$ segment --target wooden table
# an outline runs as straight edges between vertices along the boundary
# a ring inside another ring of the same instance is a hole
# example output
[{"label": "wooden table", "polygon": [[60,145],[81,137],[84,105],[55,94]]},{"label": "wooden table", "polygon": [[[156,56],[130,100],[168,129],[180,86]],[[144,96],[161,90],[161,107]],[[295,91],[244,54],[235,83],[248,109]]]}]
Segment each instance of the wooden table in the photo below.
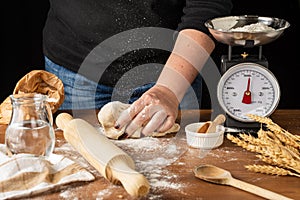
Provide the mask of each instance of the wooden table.
[{"label": "wooden table", "polygon": [[[209,199],[228,199],[232,200],[237,199],[264,199],[255,195],[229,186],[219,185],[203,181],[195,177],[192,170],[198,165],[203,164],[211,164],[225,169],[231,172],[233,177],[278,193],[293,199],[300,199],[300,178],[289,176],[277,176],[258,173],[247,171],[244,165],[262,163],[253,153],[249,152],[234,144],[225,137],[224,143],[220,147],[207,152],[202,152],[198,149],[191,148],[186,145],[185,140],[182,147],[183,150],[177,160],[168,165],[163,165],[155,166],[155,163],[149,163],[148,169],[145,165],[146,160],[140,160],[145,154],[145,159],[151,154],[147,152],[128,152],[137,163],[137,170],[142,172],[150,182],[151,189],[149,195],[140,199],[166,199],[170,200],[175,199],[196,199],[200,200]],[[123,188],[122,186],[111,184],[105,179],[76,152],[70,150],[63,137],[63,132],[56,130],[56,145],[55,152],[64,154],[83,164],[96,176],[96,180],[89,182],[80,182],[64,186],[56,189],[30,198],[31,199],[86,199],[132,199]],[[271,115],[272,120],[283,128],[294,134],[300,135],[300,110],[277,110]],[[184,127],[187,123],[194,122],[198,120],[205,121],[210,120],[211,113],[210,110],[204,110],[198,111],[193,110],[182,112],[179,118],[181,129],[177,135],[184,135]],[[79,117],[87,120],[96,127],[99,125],[96,118],[96,111],[84,111],[74,113],[74,117]],[[0,125],[0,142],[4,144],[4,134],[6,127],[5,125]],[[122,144],[122,142],[120,147],[125,147],[129,143]],[[152,154],[159,157],[163,155],[157,155],[155,152]],[[164,138],[164,140],[170,140],[170,138]],[[120,143],[115,144],[120,146]],[[124,151],[128,150],[126,147]]]}]

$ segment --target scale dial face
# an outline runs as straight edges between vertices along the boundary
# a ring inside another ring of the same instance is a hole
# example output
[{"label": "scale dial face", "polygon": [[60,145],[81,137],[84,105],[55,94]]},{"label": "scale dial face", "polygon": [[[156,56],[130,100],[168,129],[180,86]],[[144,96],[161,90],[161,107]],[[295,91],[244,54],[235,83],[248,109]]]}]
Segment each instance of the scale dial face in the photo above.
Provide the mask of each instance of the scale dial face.
[{"label": "scale dial face", "polygon": [[217,92],[218,100],[220,105],[227,114],[236,120],[242,122],[255,122],[251,119],[246,114],[253,114],[261,116],[266,117],[272,114],[276,108],[279,102],[280,96],[280,90],[278,82],[274,75],[266,68],[261,65],[254,63],[240,63],[233,66],[226,71],[221,78],[218,84]]}]

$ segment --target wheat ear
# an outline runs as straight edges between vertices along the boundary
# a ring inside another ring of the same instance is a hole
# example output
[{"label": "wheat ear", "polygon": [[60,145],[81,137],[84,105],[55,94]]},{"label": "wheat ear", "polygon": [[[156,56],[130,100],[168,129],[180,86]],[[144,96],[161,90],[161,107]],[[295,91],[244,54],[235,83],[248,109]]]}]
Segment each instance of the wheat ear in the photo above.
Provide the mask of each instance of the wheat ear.
[{"label": "wheat ear", "polygon": [[300,177],[300,174],[291,172],[291,171],[286,169],[275,166],[265,165],[257,165],[253,164],[255,165],[246,165],[245,167],[250,171],[252,171],[262,173],[274,175],[282,175],[280,176],[289,175],[299,177]]}]

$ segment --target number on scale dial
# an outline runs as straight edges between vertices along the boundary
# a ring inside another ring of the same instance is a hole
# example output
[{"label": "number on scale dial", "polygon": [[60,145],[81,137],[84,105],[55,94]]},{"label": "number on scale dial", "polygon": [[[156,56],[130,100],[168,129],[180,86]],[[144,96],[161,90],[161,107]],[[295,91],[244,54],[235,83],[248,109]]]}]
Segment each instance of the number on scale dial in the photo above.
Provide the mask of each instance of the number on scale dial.
[{"label": "number on scale dial", "polygon": [[246,116],[248,113],[255,114],[261,116],[269,116],[274,111],[278,104],[280,96],[280,90],[279,85],[274,75],[266,68],[258,64],[254,63],[240,63],[230,68],[224,74],[221,78],[218,84],[218,100],[221,106],[228,115],[237,120],[243,122],[252,122],[255,121]]}]

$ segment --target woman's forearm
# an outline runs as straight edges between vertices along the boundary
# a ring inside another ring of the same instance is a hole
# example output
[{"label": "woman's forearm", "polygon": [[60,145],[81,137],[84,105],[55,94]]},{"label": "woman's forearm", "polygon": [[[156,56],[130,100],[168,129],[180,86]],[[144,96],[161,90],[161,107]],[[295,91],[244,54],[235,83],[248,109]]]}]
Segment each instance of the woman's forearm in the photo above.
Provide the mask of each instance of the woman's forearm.
[{"label": "woman's forearm", "polygon": [[180,32],[176,40],[175,45],[171,54],[166,63],[164,68],[161,73],[157,82],[157,84],[162,85],[170,89],[176,96],[179,102],[180,102],[184,95],[186,91],[200,71],[206,62],[209,57],[215,46],[213,40],[206,34],[196,30],[192,29],[185,29]]}]

